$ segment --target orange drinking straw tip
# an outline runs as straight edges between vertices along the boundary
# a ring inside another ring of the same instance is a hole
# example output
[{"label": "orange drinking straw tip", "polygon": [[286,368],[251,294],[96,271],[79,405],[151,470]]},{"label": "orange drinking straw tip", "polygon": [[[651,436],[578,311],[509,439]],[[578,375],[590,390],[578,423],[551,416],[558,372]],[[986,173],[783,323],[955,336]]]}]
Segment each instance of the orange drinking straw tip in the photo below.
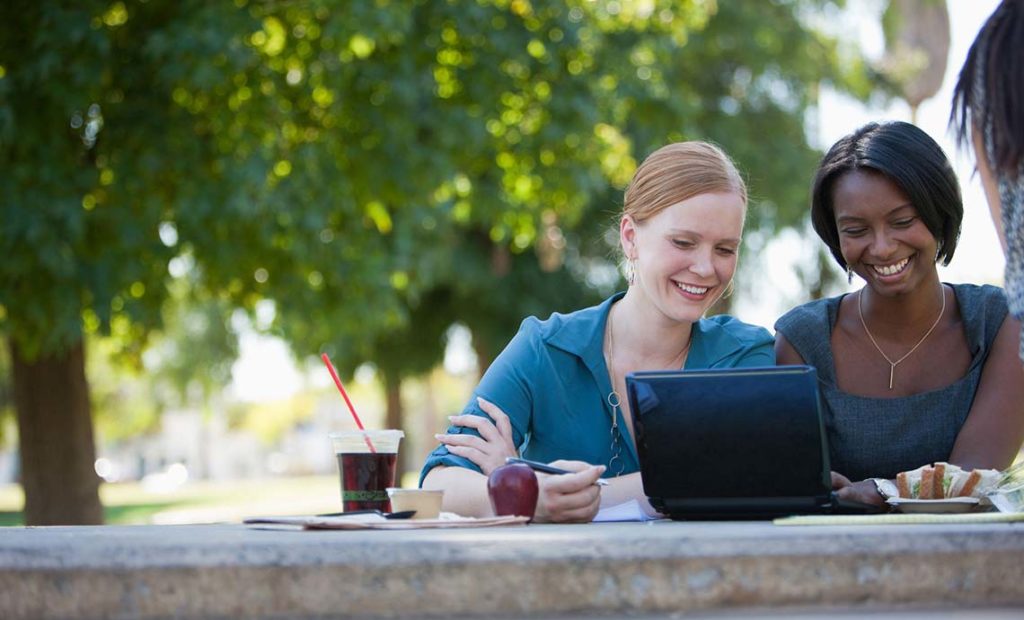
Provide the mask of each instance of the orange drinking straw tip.
[{"label": "orange drinking straw tip", "polygon": [[[350,400],[336,371],[327,354],[323,352],[321,356],[334,382],[342,396],[357,426],[361,431],[365,431],[364,427]],[[376,451],[368,436],[364,434],[364,439],[372,454],[377,452]]]}]

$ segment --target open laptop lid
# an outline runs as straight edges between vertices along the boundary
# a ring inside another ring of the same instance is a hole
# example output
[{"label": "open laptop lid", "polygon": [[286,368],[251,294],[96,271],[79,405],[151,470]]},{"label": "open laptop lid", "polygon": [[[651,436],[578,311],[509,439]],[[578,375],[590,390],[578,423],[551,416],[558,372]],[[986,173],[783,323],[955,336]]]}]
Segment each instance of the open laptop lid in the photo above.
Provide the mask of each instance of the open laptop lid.
[{"label": "open laptop lid", "polygon": [[831,488],[828,454],[820,408],[815,369],[805,366],[774,367],[688,371],[658,371],[630,373],[626,378],[627,391],[632,415],[644,489],[655,508],[666,513],[787,510],[787,506],[828,504]]}]

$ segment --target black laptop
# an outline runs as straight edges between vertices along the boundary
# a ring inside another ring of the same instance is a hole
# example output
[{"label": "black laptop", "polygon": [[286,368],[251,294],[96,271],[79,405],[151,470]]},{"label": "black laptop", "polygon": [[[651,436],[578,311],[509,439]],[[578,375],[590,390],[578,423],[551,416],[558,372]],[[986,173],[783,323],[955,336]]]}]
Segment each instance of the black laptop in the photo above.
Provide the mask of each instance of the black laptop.
[{"label": "black laptop", "polygon": [[764,519],[789,515],[879,512],[876,507],[838,500],[831,490],[829,454],[818,394],[816,371],[806,365],[716,370],[635,372],[627,375],[626,380],[644,490],[654,508],[673,519]]}]

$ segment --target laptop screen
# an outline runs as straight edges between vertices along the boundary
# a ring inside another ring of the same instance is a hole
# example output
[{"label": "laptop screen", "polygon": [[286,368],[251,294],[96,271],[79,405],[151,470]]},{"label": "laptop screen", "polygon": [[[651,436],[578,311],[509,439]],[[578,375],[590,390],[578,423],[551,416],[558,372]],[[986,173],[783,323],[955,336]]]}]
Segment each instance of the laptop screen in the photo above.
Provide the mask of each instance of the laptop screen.
[{"label": "laptop screen", "polygon": [[721,370],[637,372],[628,375],[626,381],[645,493],[655,505],[679,505],[688,501],[701,506],[747,500],[790,498],[827,498],[831,490],[827,447],[822,423],[815,370],[805,365]]}]

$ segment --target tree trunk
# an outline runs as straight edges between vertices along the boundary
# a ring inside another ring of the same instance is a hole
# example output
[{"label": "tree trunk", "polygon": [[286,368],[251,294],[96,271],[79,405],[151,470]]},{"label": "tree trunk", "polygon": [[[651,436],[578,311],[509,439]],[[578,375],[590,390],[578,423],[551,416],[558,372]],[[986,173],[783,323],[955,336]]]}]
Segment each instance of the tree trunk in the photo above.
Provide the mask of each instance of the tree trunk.
[{"label": "tree trunk", "polygon": [[[386,396],[386,406],[385,429],[404,429],[403,422],[404,414],[401,399],[401,388],[402,380],[397,374],[383,373]],[[401,475],[408,469],[409,455],[411,451],[407,449],[403,450],[400,443],[398,464],[396,484],[400,484]]]},{"label": "tree trunk", "polygon": [[477,357],[478,378],[482,378],[484,374],[494,360],[494,357],[490,348],[486,345],[482,343],[478,337],[472,337],[471,345]]},{"label": "tree trunk", "polygon": [[25,496],[24,518],[27,525],[58,525],[103,524],[103,514],[98,492],[100,480],[95,472],[95,449],[88,386],[85,374],[84,344],[82,340],[64,353],[41,356],[31,362],[24,359],[16,343],[10,339],[14,400],[17,417],[21,463],[21,481]]},{"label": "tree trunk", "polygon": [[209,406],[208,397],[204,395],[200,418],[198,458],[196,478],[208,480],[211,479],[210,470],[212,443],[210,439],[210,421],[212,416],[211,407]]},{"label": "tree trunk", "polygon": [[418,403],[419,414],[416,420],[417,431],[417,449],[415,455],[414,467],[420,467],[425,461],[433,449],[437,446],[437,442],[434,438],[435,433],[444,433],[449,421],[445,418],[443,424],[440,419],[436,401],[435,376],[437,369],[424,375],[424,398],[422,403]]}]

